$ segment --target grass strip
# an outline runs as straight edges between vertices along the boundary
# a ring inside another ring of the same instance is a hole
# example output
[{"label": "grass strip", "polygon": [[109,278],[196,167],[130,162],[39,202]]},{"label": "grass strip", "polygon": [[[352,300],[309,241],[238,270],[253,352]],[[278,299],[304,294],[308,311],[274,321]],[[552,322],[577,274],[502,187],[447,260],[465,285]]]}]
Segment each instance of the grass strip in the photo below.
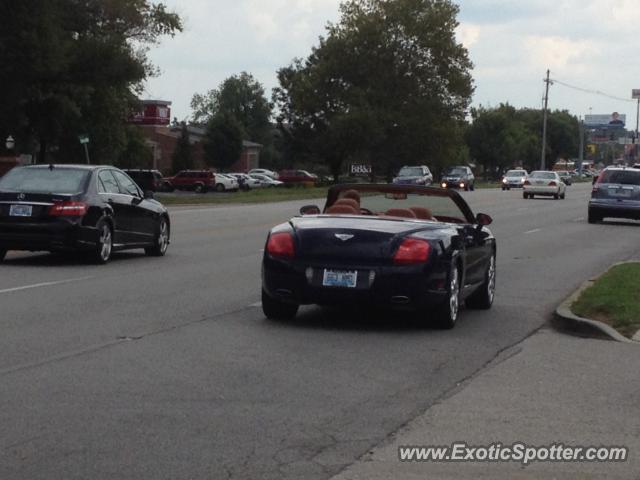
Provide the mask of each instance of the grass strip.
[{"label": "grass strip", "polygon": [[583,292],[580,297],[571,307],[572,311],[579,316],[604,322],[611,326],[623,335],[631,339],[640,328],[640,263],[626,263],[613,267],[606,273],[596,280],[594,284]]}]

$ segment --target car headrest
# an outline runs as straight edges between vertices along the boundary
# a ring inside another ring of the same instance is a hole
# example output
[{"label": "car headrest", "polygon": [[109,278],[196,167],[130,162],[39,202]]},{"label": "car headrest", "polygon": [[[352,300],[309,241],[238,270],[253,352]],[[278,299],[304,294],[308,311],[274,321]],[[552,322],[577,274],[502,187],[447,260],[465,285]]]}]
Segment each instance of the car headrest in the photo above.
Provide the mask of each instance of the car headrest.
[{"label": "car headrest", "polygon": [[360,208],[359,202],[351,198],[340,198],[332,205],[347,205],[352,207],[357,210],[361,209]]},{"label": "car headrest", "polygon": [[360,195],[358,191],[351,189],[352,190],[347,190],[341,193],[340,196],[341,199],[345,199],[349,198],[354,200],[358,202],[359,205],[360,203]]},{"label": "car headrest", "polygon": [[330,214],[347,214],[356,215],[360,212],[355,208],[349,205],[333,205],[327,209],[325,213]]},{"label": "car headrest", "polygon": [[390,216],[408,218],[417,218],[416,214],[412,211],[408,209],[402,209],[394,208],[386,211],[385,214],[386,216]]},{"label": "car headrest", "polygon": [[410,207],[409,210],[410,210],[415,214],[416,218],[426,220],[435,220],[432,212],[429,208],[425,207]]}]

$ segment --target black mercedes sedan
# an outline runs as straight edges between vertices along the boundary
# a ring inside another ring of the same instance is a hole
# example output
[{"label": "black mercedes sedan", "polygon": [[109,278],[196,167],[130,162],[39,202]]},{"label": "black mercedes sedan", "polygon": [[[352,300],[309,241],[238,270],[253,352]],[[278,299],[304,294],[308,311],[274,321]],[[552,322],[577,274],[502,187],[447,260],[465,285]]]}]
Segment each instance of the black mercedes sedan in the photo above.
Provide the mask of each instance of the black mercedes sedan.
[{"label": "black mercedes sedan", "polygon": [[62,165],[35,165],[14,168],[0,179],[0,260],[4,259],[8,250],[39,251],[79,251],[87,253],[95,262],[103,264],[108,262],[114,250],[141,248],[150,256],[163,256],[167,250],[170,238],[170,219],[167,209],[153,198],[153,194],[149,192],[143,193],[133,180],[118,168],[106,166]]},{"label": "black mercedes sedan", "polygon": [[355,184],[334,186],[329,191],[323,212],[316,206],[303,207],[299,215],[269,231],[264,252],[262,274],[262,308],[268,318],[294,318],[300,304],[340,305],[369,305],[421,311],[428,318],[444,328],[452,328],[456,323],[461,302],[472,308],[489,309],[493,303],[496,277],[496,240],[487,226],[493,221],[487,214],[474,215],[462,196],[454,190],[412,185]]}]

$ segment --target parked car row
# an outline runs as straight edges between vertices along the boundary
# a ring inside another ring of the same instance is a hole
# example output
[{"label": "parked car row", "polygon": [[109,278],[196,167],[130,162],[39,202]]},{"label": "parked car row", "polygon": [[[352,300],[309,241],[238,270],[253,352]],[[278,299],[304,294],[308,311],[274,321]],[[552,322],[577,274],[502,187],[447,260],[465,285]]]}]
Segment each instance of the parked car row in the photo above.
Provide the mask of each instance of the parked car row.
[{"label": "parked car row", "polygon": [[171,192],[177,190],[193,191],[197,193],[205,193],[210,191],[223,192],[261,188],[276,187],[284,185],[315,185],[319,181],[318,176],[305,170],[284,170],[279,173],[266,169],[253,169],[246,173],[235,172],[231,173],[219,173],[208,170],[183,170],[170,177],[163,177],[160,171],[149,169],[126,169],[124,170],[144,191],[161,192]]}]

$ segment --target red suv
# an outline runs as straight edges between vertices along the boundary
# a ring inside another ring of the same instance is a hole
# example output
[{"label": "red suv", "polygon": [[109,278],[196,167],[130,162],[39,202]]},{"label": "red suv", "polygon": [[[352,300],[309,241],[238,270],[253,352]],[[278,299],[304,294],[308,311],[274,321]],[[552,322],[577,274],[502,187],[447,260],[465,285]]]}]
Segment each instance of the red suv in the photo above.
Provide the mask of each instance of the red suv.
[{"label": "red suv", "polygon": [[279,174],[278,180],[283,182],[286,184],[315,184],[318,180],[317,175],[309,173],[305,170],[282,170]]},{"label": "red suv", "polygon": [[208,170],[184,170],[178,172],[175,176],[166,178],[165,179],[171,189],[186,190],[191,190],[200,193],[204,193],[214,188],[215,184],[215,177],[214,173]]}]

